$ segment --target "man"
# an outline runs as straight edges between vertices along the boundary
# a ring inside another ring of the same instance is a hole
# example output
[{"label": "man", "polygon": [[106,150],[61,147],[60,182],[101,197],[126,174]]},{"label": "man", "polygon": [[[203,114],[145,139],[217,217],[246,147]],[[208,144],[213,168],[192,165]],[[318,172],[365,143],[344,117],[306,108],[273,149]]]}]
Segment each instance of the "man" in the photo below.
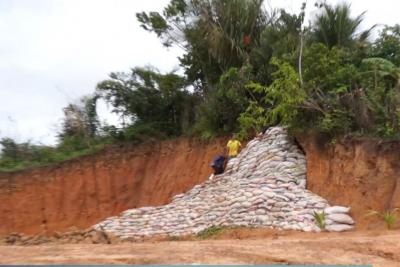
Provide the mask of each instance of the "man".
[{"label": "man", "polygon": [[236,139],[236,135],[234,134],[230,140],[229,140],[227,144],[228,156],[229,160],[231,158],[235,158],[239,152],[240,147],[242,146],[240,142],[237,140]]},{"label": "man", "polygon": [[212,167],[214,171],[214,175],[222,174],[224,171],[224,169],[225,157],[221,155],[217,155],[219,156],[215,156],[212,162],[211,167]]}]

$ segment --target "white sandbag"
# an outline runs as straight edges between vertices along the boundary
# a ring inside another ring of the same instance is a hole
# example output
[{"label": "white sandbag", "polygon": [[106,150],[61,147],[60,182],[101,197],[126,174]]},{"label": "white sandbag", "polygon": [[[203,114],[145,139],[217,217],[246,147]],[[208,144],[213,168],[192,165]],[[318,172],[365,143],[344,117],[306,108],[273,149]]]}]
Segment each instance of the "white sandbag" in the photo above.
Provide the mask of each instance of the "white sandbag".
[{"label": "white sandbag", "polygon": [[349,215],[341,213],[333,213],[335,214],[330,214],[326,216],[326,219],[329,219],[333,221],[338,223],[349,224],[354,224],[354,222],[352,218]]},{"label": "white sandbag", "polygon": [[349,231],[353,229],[354,227],[350,225],[346,224],[334,224],[330,225],[326,225],[325,229],[330,232],[336,232]]},{"label": "white sandbag", "polygon": [[333,207],[329,207],[324,210],[326,214],[345,213],[348,213],[350,211],[350,207],[336,206],[331,206]]},{"label": "white sandbag", "polygon": [[336,223],[334,221],[329,219],[325,219],[325,225],[332,225]]}]

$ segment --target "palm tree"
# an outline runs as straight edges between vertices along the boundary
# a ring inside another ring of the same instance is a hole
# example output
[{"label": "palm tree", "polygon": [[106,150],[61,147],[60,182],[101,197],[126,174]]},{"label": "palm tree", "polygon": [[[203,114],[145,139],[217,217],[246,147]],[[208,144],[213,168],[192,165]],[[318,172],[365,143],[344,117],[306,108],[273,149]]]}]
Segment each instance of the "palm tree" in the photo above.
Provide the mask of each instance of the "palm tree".
[{"label": "palm tree", "polygon": [[203,31],[204,38],[207,42],[210,55],[218,61],[221,67],[225,70],[232,66],[241,66],[246,59],[250,50],[259,45],[259,41],[261,33],[265,26],[267,19],[267,15],[263,9],[263,0],[223,0],[217,1],[213,0],[211,1],[204,1],[207,7],[202,10],[199,17],[199,23]]},{"label": "palm tree", "polygon": [[360,32],[360,26],[364,18],[366,11],[353,18],[350,15],[350,4],[344,3],[339,4],[334,7],[325,3],[320,6],[323,12],[317,15],[313,27],[313,36],[316,41],[324,44],[329,47],[337,46],[342,47],[348,47],[357,42],[363,42],[367,40],[371,33],[371,32],[375,25],[368,29]]}]

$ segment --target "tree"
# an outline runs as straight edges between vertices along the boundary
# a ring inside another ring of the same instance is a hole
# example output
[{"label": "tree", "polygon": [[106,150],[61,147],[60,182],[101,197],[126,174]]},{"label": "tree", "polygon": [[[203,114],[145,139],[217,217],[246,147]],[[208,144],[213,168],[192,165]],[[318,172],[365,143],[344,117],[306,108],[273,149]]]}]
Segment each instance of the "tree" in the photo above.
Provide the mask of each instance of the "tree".
[{"label": "tree", "polygon": [[61,139],[67,136],[79,136],[87,138],[91,138],[95,137],[99,125],[96,108],[96,103],[99,96],[95,94],[93,95],[85,96],[79,99],[77,103],[70,103],[63,109],[64,115],[63,127],[59,136]]},{"label": "tree", "polygon": [[260,37],[260,45],[253,50],[251,56],[251,63],[254,69],[255,81],[264,84],[270,84],[272,81],[272,72],[274,72],[274,68],[269,63],[272,57],[277,57],[293,64],[297,61],[301,50],[301,41],[305,38],[301,38],[306,29],[302,29],[302,25],[304,20],[304,11],[305,5],[303,4],[302,11],[298,14],[290,14],[282,9],[273,15],[273,19],[271,21],[265,28]]},{"label": "tree", "polygon": [[154,32],[162,39],[163,44],[167,46],[176,45],[184,49],[185,53],[180,62],[185,68],[188,80],[197,84],[196,88],[206,95],[211,91],[214,85],[218,83],[220,75],[232,67],[240,67],[248,58],[250,51],[259,45],[260,35],[268,21],[268,17],[262,6],[263,0],[222,0],[218,1],[212,0],[172,0],[164,10],[162,15],[156,12],[144,13],[138,13],[137,17],[144,29]]},{"label": "tree", "polygon": [[0,144],[2,148],[0,155],[0,168],[12,168],[22,163],[28,163],[36,161],[41,160],[44,153],[49,151],[53,148],[41,145],[33,145],[30,141],[19,143],[11,138],[5,137],[0,140]]},{"label": "tree", "polygon": [[59,139],[59,148],[65,151],[72,151],[84,149],[90,147],[95,139],[97,138],[99,125],[96,108],[96,104],[99,97],[97,94],[81,97],[76,103],[69,103],[63,110],[64,116],[62,124],[62,128],[58,135]]},{"label": "tree", "polygon": [[18,145],[13,139],[5,137],[0,140],[0,145],[2,146],[1,155],[2,158],[7,158],[15,160],[18,159],[19,155],[19,150],[20,150]]},{"label": "tree", "polygon": [[149,123],[153,124],[155,128],[170,135],[180,134],[183,130],[183,125],[192,117],[189,113],[193,112],[193,107],[185,104],[190,103],[192,96],[186,88],[187,84],[186,80],[182,77],[174,73],[161,74],[157,70],[150,68],[143,68],[135,67],[130,74],[124,73],[110,73],[110,79],[100,82],[97,86],[97,92],[108,102],[114,107],[113,111],[122,115],[130,117],[134,123]]},{"label": "tree", "polygon": [[197,115],[197,121],[195,127],[197,132],[200,132],[203,137],[210,137],[216,133],[229,133],[237,130],[237,119],[249,104],[249,100],[255,96],[244,86],[254,78],[252,74],[252,69],[250,65],[246,65],[241,68],[231,68],[220,77],[219,83],[215,86],[215,90],[211,93],[209,98],[204,102],[199,105]]},{"label": "tree", "polygon": [[381,31],[379,36],[374,43],[373,46],[372,57],[378,57],[383,58],[389,60],[397,66],[400,66],[400,25],[398,24],[394,26],[385,26],[383,30]]},{"label": "tree", "polygon": [[319,6],[322,9],[320,14],[316,16],[313,26],[313,37],[315,41],[323,43],[330,48],[334,46],[345,47],[349,47],[353,45],[357,42],[366,42],[372,30],[375,26],[363,31],[360,31],[360,26],[364,18],[366,11],[353,18],[350,16],[350,5],[346,3],[341,3],[335,6],[325,3]]}]

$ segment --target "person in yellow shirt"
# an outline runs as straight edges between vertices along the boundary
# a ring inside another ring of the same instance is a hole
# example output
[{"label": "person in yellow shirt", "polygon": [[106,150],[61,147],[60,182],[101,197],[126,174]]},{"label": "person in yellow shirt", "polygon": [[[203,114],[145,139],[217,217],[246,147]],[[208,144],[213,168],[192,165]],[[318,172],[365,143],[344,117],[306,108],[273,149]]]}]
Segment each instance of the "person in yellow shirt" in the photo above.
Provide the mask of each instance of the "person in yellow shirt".
[{"label": "person in yellow shirt", "polygon": [[241,144],[236,138],[236,135],[233,135],[231,139],[228,141],[227,146],[228,154],[228,158],[233,158],[237,156],[242,145]]}]

